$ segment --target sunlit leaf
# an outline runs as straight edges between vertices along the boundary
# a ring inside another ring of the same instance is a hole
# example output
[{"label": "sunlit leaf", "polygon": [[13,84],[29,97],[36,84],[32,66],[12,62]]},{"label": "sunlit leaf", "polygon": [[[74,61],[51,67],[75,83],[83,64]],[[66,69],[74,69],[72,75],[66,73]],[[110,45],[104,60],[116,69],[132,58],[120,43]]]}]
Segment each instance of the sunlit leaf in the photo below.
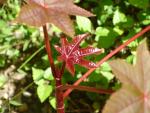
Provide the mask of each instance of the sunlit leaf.
[{"label": "sunlit leaf", "polygon": [[44,72],[42,69],[32,68],[32,75],[33,79],[35,82],[41,80],[39,79],[43,78]]},{"label": "sunlit leaf", "polygon": [[114,25],[118,24],[122,22],[126,22],[127,20],[126,15],[125,14],[121,12],[117,9],[114,13],[113,19],[113,23]]},{"label": "sunlit leaf", "polygon": [[48,80],[54,80],[54,78],[51,71],[51,68],[47,68],[44,73],[44,76],[43,77]]},{"label": "sunlit leaf", "polygon": [[138,48],[137,53],[137,61],[135,66],[133,66],[130,64],[129,64],[122,60],[115,60],[110,62],[110,65],[113,71],[117,78],[121,81],[122,85],[122,88],[111,96],[106,105],[104,108],[103,113],[149,113],[150,111],[150,69],[150,54],[146,46],[146,43],[142,43]]},{"label": "sunlit leaf", "polygon": [[114,76],[111,72],[107,71],[109,72],[105,71],[101,71],[101,74],[105,77],[106,77],[108,81],[112,80],[114,77]]},{"label": "sunlit leaf", "polygon": [[37,89],[37,93],[39,98],[41,102],[43,102],[49,97],[52,92],[52,86],[44,84],[43,85],[39,85]]},{"label": "sunlit leaf", "polygon": [[92,32],[92,29],[93,27],[91,22],[90,19],[89,19],[86,17],[80,16],[76,16],[76,19],[79,30],[86,32]]},{"label": "sunlit leaf", "polygon": [[35,83],[35,84],[39,85],[44,83],[45,82],[43,78],[44,74],[44,70],[35,68],[32,68],[32,76]]},{"label": "sunlit leaf", "polygon": [[5,76],[0,74],[0,88],[2,88],[4,84],[8,81],[8,78]]},{"label": "sunlit leaf", "polygon": [[118,35],[119,37],[119,35],[114,29],[107,27],[109,28],[105,27],[97,27],[96,30],[95,34],[96,34],[95,40],[98,42],[98,47],[107,48],[111,47],[114,43],[117,38]]},{"label": "sunlit leaf", "polygon": [[14,100],[10,100],[9,103],[14,106],[21,106],[23,104],[21,102]]},{"label": "sunlit leaf", "polygon": [[57,98],[53,97],[49,99],[49,102],[54,109],[56,109],[56,99]]}]

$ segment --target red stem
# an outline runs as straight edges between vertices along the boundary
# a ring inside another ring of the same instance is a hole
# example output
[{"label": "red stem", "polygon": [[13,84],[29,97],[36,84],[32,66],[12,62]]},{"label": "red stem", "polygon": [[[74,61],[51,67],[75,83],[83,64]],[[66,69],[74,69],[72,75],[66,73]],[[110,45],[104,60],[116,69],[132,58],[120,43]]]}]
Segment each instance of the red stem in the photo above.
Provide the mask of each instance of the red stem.
[{"label": "red stem", "polygon": [[61,76],[63,75],[60,74],[60,70],[56,70],[54,63],[54,60],[53,60],[51,47],[49,42],[49,38],[46,25],[44,25],[43,28],[44,35],[44,39],[46,51],[48,55],[48,57],[50,64],[53,76],[54,76],[56,83],[56,92],[55,92],[57,104],[57,113],[65,113],[64,110],[64,105],[63,96],[63,92],[59,90],[58,91],[58,87],[60,87],[62,85],[61,80]]},{"label": "red stem", "polygon": [[46,25],[44,25],[43,28],[44,36],[45,46],[48,57],[50,64],[53,75],[55,78],[56,72],[54,62],[52,55],[51,47],[49,42],[49,38]]},{"label": "red stem", "polygon": [[[99,66],[109,59],[110,58],[117,53],[126,46],[133,41],[145,33],[150,30],[150,26],[148,26],[134,36],[120,46],[114,50],[110,53],[97,63],[97,66]],[[88,70],[83,76],[74,83],[75,86],[79,85],[82,81],[88,77],[96,68],[91,68],[93,69]],[[69,89],[64,93],[63,97],[65,98],[70,94],[73,89]]]},{"label": "red stem", "polygon": [[64,103],[63,96],[63,92],[60,90],[59,89],[62,85],[61,80],[62,76],[60,70],[57,70],[56,73],[57,73],[57,77],[55,78],[56,82],[56,94],[57,108],[57,113],[65,113],[64,110]]},{"label": "red stem", "polygon": [[62,76],[64,73],[66,64],[67,63],[63,62],[60,74]]},{"label": "red stem", "polygon": [[83,91],[93,92],[101,94],[111,94],[115,91],[111,90],[101,89],[92,87],[84,86],[79,86],[69,85],[65,85],[58,88],[63,91],[63,90],[70,89],[75,89]]}]

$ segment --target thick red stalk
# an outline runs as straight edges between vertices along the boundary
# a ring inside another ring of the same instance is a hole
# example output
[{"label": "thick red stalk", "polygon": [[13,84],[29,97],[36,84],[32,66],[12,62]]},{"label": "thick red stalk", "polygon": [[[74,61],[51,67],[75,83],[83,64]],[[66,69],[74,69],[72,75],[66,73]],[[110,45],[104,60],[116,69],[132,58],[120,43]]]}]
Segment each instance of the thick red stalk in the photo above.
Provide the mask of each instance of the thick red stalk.
[{"label": "thick red stalk", "polygon": [[60,87],[62,85],[61,80],[61,76],[62,76],[60,72],[60,70],[56,70],[56,68],[54,64],[54,61],[52,55],[51,47],[49,42],[49,38],[46,25],[44,26],[43,27],[44,36],[45,46],[46,50],[50,64],[53,76],[54,76],[56,83],[56,92],[55,92],[57,104],[57,113],[65,113],[64,110],[64,105],[63,96],[63,92],[57,88]]},{"label": "thick red stalk", "polygon": [[57,77],[55,78],[56,82],[56,94],[57,108],[57,113],[65,113],[64,110],[64,105],[63,94],[62,90],[58,89],[62,86],[61,79],[62,78],[61,71],[59,70],[56,71]]},{"label": "thick red stalk", "polygon": [[[124,43],[110,53],[97,63],[97,66],[99,66],[109,59],[110,58],[121,50],[126,46],[136,39],[141,36],[148,31],[150,31],[150,26],[148,26],[134,36]],[[82,81],[88,77],[96,68],[91,68],[93,69],[88,70],[83,76],[74,83],[75,86],[79,85]],[[70,94],[73,89],[69,89],[64,93],[63,97],[65,98]]]},{"label": "thick red stalk", "polygon": [[75,89],[83,91],[93,92],[101,94],[111,94],[115,91],[111,90],[101,89],[92,87],[84,86],[79,86],[69,85],[65,85],[58,88],[63,91],[63,90],[70,89]]},{"label": "thick red stalk", "polygon": [[48,57],[50,64],[53,75],[55,78],[56,72],[54,62],[52,55],[51,47],[49,42],[49,38],[46,25],[43,26],[44,38],[45,46]]}]

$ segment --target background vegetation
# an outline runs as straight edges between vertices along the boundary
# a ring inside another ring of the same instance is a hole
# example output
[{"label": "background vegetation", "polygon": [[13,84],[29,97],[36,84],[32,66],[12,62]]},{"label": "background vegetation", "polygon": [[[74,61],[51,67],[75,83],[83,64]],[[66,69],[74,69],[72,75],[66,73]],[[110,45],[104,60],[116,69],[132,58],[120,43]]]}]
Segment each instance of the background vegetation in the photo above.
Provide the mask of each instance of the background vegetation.
[{"label": "background vegetation", "polygon": [[[35,28],[24,25],[15,24],[11,22],[17,15],[23,2],[22,0],[11,0],[3,1],[0,2],[0,67],[0,112],[3,113],[55,113],[54,79],[52,76],[49,66],[49,62],[43,45],[43,36],[40,29]],[[78,5],[94,13],[96,16],[89,19],[81,16],[73,17],[75,27],[76,31],[76,34],[81,34],[87,32],[91,32],[92,36],[84,41],[81,46],[85,47],[89,44],[93,46],[105,49],[105,53],[98,56],[86,57],[92,61],[98,61],[106,55],[111,51],[130,38],[146,26],[150,24],[150,0],[82,0],[74,0]],[[69,113],[73,112],[82,113],[100,113],[109,95],[101,95],[93,93],[77,91],[75,89],[66,101],[66,111]],[[101,67],[96,69],[82,84],[99,88],[109,89],[111,88],[115,90],[120,87],[120,83],[115,79],[107,62],[105,62]],[[135,62],[135,51],[137,47],[141,41],[145,36],[148,40],[148,44],[150,45],[150,33],[146,33],[143,37],[139,38],[135,41],[130,44],[115,56],[114,55],[113,59],[118,58],[126,59],[127,62],[134,64]],[[70,73],[66,70],[63,79],[63,83],[68,83],[72,84],[86,72],[86,69],[76,65],[76,73],[75,77],[70,76]],[[59,44],[59,38],[61,31],[57,28],[53,26],[49,26],[49,33],[52,38],[52,45]],[[57,56],[58,54],[53,47],[53,56],[56,64],[61,65],[61,64],[57,62]],[[46,87],[42,85],[46,82],[50,82],[50,85],[46,86]],[[7,101],[11,98],[11,101]],[[44,94],[40,92],[45,92]]]}]

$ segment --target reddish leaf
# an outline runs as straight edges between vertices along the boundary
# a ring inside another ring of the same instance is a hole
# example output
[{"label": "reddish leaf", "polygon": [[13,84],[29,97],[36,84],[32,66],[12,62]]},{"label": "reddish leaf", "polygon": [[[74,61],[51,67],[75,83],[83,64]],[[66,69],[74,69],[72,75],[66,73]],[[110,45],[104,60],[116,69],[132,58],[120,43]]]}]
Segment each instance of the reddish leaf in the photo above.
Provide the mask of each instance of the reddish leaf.
[{"label": "reddish leaf", "polygon": [[86,68],[88,68],[88,69],[97,67],[98,66],[94,63],[93,62],[82,59],[79,59],[81,60],[77,63],[80,65]]},{"label": "reddish leaf", "polygon": [[98,48],[88,47],[86,48],[80,49],[79,52],[80,54],[78,55],[86,56],[90,55],[94,53],[95,54],[99,54],[99,49]]},{"label": "reddish leaf", "polygon": [[122,83],[122,88],[111,96],[106,105],[104,108],[103,113],[150,113],[150,55],[145,42],[138,47],[137,54],[137,61],[135,66],[133,66],[129,64],[124,61],[120,60],[115,60],[110,62],[112,69],[116,76]]},{"label": "reddish leaf", "polygon": [[74,33],[72,22],[70,18],[69,19],[69,15],[78,15],[85,16],[90,17],[88,16],[93,16],[93,14],[77,6],[73,3],[73,0],[27,0],[27,4],[23,6],[20,12],[18,17],[16,19],[17,22],[20,23],[24,23],[28,25],[40,27],[39,26],[45,25],[47,23],[51,23],[55,25],[59,28],[65,33],[70,36],[73,37]]},{"label": "reddish leaf", "polygon": [[96,64],[90,61],[84,60],[83,57],[86,56],[93,54],[99,54],[103,52],[105,50],[91,47],[89,47],[82,49],[79,48],[79,45],[83,39],[84,39],[90,34],[82,34],[77,36],[73,39],[72,43],[67,43],[69,42],[65,39],[67,38],[61,38],[61,47],[60,47],[56,45],[53,47],[57,48],[55,49],[62,55],[58,57],[58,59],[66,62],[66,67],[73,76],[75,71],[74,66],[74,64],[78,64],[87,68],[95,68],[96,66]]}]

